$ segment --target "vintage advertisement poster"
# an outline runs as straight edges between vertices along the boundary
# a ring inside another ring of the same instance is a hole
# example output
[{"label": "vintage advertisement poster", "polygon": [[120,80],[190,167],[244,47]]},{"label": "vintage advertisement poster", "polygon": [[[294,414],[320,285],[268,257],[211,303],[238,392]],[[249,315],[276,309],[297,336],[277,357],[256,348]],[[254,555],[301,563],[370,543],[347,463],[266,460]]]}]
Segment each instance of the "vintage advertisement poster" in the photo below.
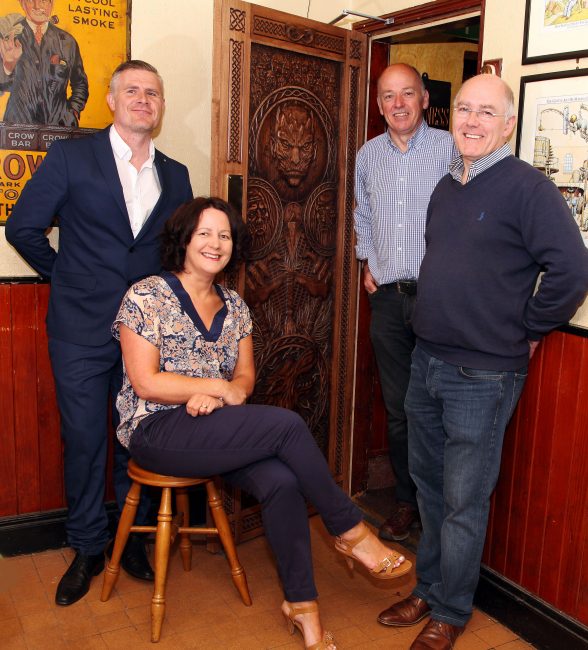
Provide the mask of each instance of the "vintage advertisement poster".
[{"label": "vintage advertisement poster", "polygon": [[81,136],[109,124],[112,118],[105,100],[109,78],[117,65],[128,58],[128,43],[130,0],[2,0],[0,14],[0,223],[6,222],[24,186],[40,163],[54,140]]}]

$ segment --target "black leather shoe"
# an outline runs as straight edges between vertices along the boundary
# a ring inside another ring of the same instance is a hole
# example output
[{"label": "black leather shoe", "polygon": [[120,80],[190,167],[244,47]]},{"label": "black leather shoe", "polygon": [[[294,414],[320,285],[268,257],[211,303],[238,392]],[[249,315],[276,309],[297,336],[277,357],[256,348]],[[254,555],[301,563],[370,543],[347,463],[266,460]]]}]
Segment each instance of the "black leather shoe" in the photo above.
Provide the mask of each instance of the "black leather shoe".
[{"label": "black leather shoe", "polygon": [[149,562],[143,540],[135,535],[131,534],[128,539],[126,546],[121,559],[121,564],[124,570],[131,576],[138,579],[148,581],[154,581],[154,572]]},{"label": "black leather shoe", "polygon": [[104,554],[92,555],[85,555],[77,551],[72,563],[60,581],[57,588],[55,599],[56,604],[62,606],[68,606],[78,601],[88,592],[90,585],[93,576],[99,575],[104,570]]}]

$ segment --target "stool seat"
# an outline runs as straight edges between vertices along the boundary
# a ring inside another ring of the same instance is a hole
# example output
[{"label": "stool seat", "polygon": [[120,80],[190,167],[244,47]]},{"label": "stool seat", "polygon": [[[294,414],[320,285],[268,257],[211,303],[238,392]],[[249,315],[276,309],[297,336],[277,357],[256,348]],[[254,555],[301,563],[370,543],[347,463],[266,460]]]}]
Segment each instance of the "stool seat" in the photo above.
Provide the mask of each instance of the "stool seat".
[{"label": "stool seat", "polygon": [[[151,609],[152,627],[151,642],[159,641],[165,610],[165,588],[170,548],[177,534],[181,536],[180,550],[185,571],[191,571],[192,544],[189,535],[216,536],[222,545],[230,567],[233,581],[244,604],[248,606],[252,604],[244,570],[239,561],[227,517],[214,481],[216,477],[201,478],[197,477],[178,477],[159,474],[142,468],[135,461],[129,460],[127,472],[133,483],[127,495],[119,523],[111,557],[105,570],[101,598],[103,602],[108,600],[116,583],[120,570],[120,560],[130,532],[146,533],[155,531],[155,583]],[[135,526],[134,523],[142,484],[162,488],[162,492],[157,526]],[[207,491],[208,505],[215,527],[189,527],[189,501],[187,488],[204,483]],[[176,495],[176,516],[172,517],[172,489]]]},{"label": "stool seat", "polygon": [[180,477],[163,475],[143,469],[134,460],[129,460],[128,464],[127,473],[132,480],[136,480],[142,484],[158,487],[168,487],[172,488],[191,487],[196,485],[203,484],[212,479],[208,478]]}]

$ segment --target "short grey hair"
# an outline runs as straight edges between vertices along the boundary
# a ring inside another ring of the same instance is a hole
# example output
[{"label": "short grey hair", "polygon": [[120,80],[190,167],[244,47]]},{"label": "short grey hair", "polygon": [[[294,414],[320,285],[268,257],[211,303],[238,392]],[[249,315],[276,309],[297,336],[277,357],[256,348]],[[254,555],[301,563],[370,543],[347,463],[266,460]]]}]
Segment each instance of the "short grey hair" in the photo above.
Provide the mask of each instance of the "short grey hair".
[{"label": "short grey hair", "polygon": [[141,70],[150,72],[156,75],[161,85],[162,93],[163,95],[164,85],[163,80],[157,69],[153,65],[141,60],[128,60],[118,65],[112,74],[109,86],[109,92],[112,94],[115,90],[118,79],[123,72],[127,70]]},{"label": "short grey hair", "polygon": [[503,87],[505,100],[505,119],[515,116],[515,105],[514,94],[510,86],[501,78],[495,75],[481,74],[470,78],[463,83],[456,96],[454,102],[454,108],[458,105],[463,87],[472,79],[479,77],[490,77],[498,80]]}]

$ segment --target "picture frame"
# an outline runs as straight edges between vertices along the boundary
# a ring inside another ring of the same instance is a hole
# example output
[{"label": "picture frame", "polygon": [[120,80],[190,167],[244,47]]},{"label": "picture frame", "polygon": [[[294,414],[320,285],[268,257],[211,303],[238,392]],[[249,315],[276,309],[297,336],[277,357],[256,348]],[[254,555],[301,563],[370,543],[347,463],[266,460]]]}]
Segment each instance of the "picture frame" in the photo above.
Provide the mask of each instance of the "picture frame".
[{"label": "picture frame", "polygon": [[[562,194],[580,230],[584,242],[588,247],[588,68],[525,76],[521,78],[520,85],[516,155],[541,171],[555,183]],[[572,330],[588,337],[588,299],[580,308],[565,331]]]},{"label": "picture frame", "polygon": [[551,2],[544,0],[526,0],[526,4],[522,58],[522,65],[551,61],[588,57],[588,3],[584,0],[562,0]]}]

